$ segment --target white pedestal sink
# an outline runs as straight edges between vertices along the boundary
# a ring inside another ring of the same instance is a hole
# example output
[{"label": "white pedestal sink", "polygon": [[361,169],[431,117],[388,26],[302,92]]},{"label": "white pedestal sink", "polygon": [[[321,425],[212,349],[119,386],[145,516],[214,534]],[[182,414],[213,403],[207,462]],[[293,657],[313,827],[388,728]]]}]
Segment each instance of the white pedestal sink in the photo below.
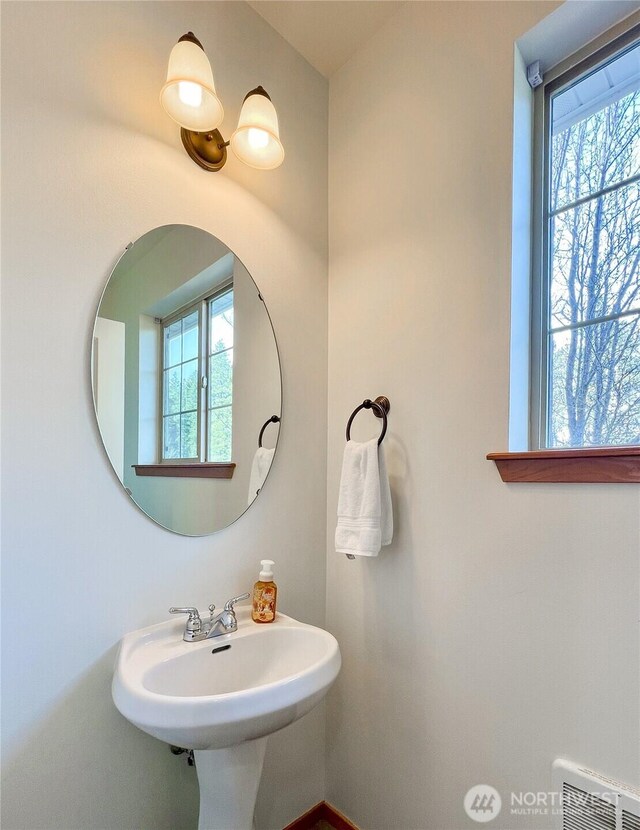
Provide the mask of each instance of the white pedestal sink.
[{"label": "white pedestal sink", "polygon": [[113,700],[121,713],[138,728],[170,744],[194,750],[200,790],[199,830],[251,830],[256,796],[261,775],[267,736],[305,715],[322,699],[340,671],[341,659],[337,641],[330,633],[280,614],[271,625],[254,624],[247,609],[238,610],[238,631],[192,644],[182,641],[184,622],[172,620],[127,634],[121,642],[112,685]]}]

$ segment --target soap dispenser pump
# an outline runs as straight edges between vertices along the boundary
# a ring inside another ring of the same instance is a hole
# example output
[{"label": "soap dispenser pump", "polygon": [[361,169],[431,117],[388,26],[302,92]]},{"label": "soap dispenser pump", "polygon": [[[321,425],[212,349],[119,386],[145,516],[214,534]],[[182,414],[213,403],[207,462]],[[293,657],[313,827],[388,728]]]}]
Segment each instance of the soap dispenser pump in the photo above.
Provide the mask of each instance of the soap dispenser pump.
[{"label": "soap dispenser pump", "polygon": [[254,584],[253,597],[252,618],[255,623],[270,623],[274,621],[276,614],[277,587],[273,579],[273,571],[274,561],[270,560],[261,560],[261,570],[259,576],[259,580]]}]

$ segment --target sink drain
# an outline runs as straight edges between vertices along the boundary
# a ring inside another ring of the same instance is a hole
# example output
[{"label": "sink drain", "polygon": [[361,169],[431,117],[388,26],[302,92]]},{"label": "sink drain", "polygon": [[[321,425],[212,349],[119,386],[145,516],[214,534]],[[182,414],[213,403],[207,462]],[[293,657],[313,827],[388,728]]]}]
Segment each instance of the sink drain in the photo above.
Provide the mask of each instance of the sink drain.
[{"label": "sink drain", "polygon": [[177,755],[186,754],[186,759],[189,766],[194,766],[195,764],[194,754],[193,750],[180,747],[174,745],[170,745],[170,750],[173,755]]}]

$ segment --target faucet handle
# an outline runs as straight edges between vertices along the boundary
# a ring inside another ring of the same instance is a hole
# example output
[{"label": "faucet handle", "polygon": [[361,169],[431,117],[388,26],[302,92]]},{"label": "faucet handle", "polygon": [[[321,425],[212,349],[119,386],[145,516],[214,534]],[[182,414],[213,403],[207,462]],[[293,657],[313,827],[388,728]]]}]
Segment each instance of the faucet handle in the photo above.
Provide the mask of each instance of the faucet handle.
[{"label": "faucet handle", "polygon": [[186,613],[195,618],[199,617],[199,612],[197,608],[193,607],[169,607],[169,613],[173,614],[182,613]]},{"label": "faucet handle", "polygon": [[224,607],[224,611],[230,612],[234,612],[234,605],[239,602],[249,599],[251,593],[247,592],[239,596],[231,599],[227,601]]},{"label": "faucet handle", "polygon": [[201,630],[201,620],[198,609],[194,607],[171,607],[168,612],[172,614],[185,613],[189,615],[186,625],[186,630],[190,632],[196,633]]}]

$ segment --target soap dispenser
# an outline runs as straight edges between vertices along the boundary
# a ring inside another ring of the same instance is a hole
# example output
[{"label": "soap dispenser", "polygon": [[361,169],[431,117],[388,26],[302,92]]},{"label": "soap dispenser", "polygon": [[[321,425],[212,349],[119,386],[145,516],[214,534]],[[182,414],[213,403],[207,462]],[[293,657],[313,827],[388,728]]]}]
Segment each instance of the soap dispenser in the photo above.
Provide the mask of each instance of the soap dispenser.
[{"label": "soap dispenser", "polygon": [[253,597],[252,618],[255,623],[269,623],[274,621],[276,613],[277,586],[273,580],[273,571],[274,561],[270,560],[261,560],[261,564],[262,568],[259,575],[259,580],[254,584]]}]

